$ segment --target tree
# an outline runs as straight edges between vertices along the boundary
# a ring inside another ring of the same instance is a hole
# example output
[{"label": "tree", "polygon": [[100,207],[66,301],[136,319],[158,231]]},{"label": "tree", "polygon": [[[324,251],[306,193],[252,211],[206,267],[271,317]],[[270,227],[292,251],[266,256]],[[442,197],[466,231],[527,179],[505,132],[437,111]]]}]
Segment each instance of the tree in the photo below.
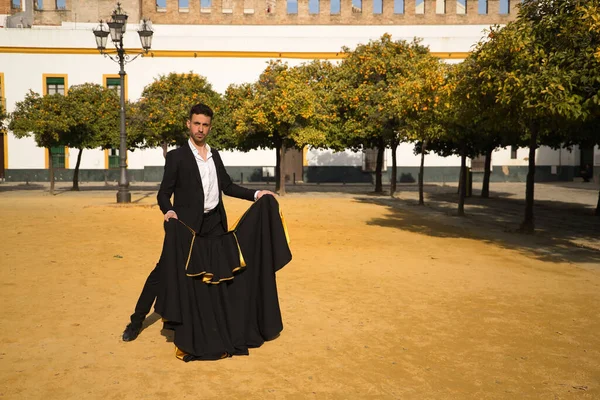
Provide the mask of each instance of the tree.
[{"label": "tree", "polygon": [[189,117],[189,111],[192,106],[201,102],[212,108],[215,114],[211,136],[211,144],[218,148],[219,136],[224,130],[220,128],[224,122],[220,115],[222,104],[221,96],[215,91],[205,77],[190,72],[181,74],[173,73],[162,75],[144,88],[140,100],[132,107],[129,130],[132,137],[132,142],[143,147],[154,147],[161,146],[165,155],[169,145],[183,145],[189,137],[186,122]]},{"label": "tree", "polygon": [[[530,25],[535,39],[540,42],[549,55],[549,59],[555,70],[571,72],[562,83],[565,92],[571,93],[580,107],[579,113],[568,113],[562,126],[566,133],[564,140],[564,146],[580,145],[587,146],[600,145],[600,135],[597,127],[600,120],[600,54],[600,0],[565,0],[560,2],[549,0],[527,0],[521,7],[520,17]],[[595,214],[600,216],[600,190]]]},{"label": "tree", "polygon": [[61,134],[68,130],[72,122],[71,117],[67,111],[66,102],[66,97],[60,94],[42,96],[30,90],[23,100],[16,103],[15,110],[11,113],[8,127],[13,133],[15,137],[19,138],[28,137],[32,135],[39,147],[47,148],[48,153],[49,165],[50,192],[54,195],[54,173],[53,158],[51,152],[51,148],[57,146],[65,146],[61,139]]},{"label": "tree", "polygon": [[430,54],[429,50],[414,42],[412,51],[407,52],[410,57],[407,61],[410,66],[405,73],[396,75],[396,81],[391,90],[396,97],[391,99],[391,104],[397,104],[396,108],[404,123],[401,131],[406,140],[417,141],[421,144],[420,149],[421,158],[418,183],[419,191],[419,204],[424,206],[424,161],[425,155],[428,151],[428,143],[440,137],[444,133],[440,123],[444,105],[441,100],[445,93],[449,90],[445,78],[448,74],[449,66],[445,64]]},{"label": "tree", "polygon": [[68,130],[59,133],[61,143],[72,148],[77,148],[79,151],[73,177],[73,185],[72,190],[79,190],[78,181],[80,163],[84,149],[109,146],[109,143],[115,143],[118,139],[120,115],[119,98],[115,91],[96,84],[86,83],[86,84],[71,86],[65,103],[66,111],[70,116]]},{"label": "tree", "polygon": [[522,129],[521,139],[527,140],[529,148],[525,216],[520,228],[522,232],[534,232],[533,208],[535,164],[536,148],[545,141],[557,141],[554,137],[557,132],[553,127],[562,119],[581,119],[585,113],[580,95],[571,88],[577,71],[561,66],[561,60],[564,55],[550,50],[541,38],[536,35],[535,24],[523,11],[525,3],[518,19],[501,29],[495,27],[490,31],[489,40],[478,45],[479,59],[482,66],[481,74],[486,76],[491,90],[495,91],[496,101],[509,108],[515,110],[518,120],[516,125]]},{"label": "tree", "polygon": [[311,71],[307,65],[292,67],[280,61],[270,61],[257,82],[251,85],[231,86],[227,89],[226,98],[232,111],[236,129],[238,148],[247,149],[262,147],[276,149],[276,189],[280,195],[285,195],[285,172],[283,168],[286,148],[302,148],[307,145],[321,145],[324,141],[324,133],[318,129],[321,119],[321,107],[324,100],[318,97],[319,90],[313,90],[314,84],[310,73],[320,70],[313,62]]},{"label": "tree", "polygon": [[443,79],[442,69],[439,60],[431,56],[428,49],[415,39],[411,43],[402,40],[393,41],[391,35],[385,33],[379,40],[360,45],[352,51],[347,48],[342,49],[348,54],[342,62],[337,73],[337,114],[342,128],[337,130],[341,143],[355,151],[367,148],[378,148],[375,176],[375,192],[382,192],[383,155],[387,147],[392,147],[392,178],[390,194],[394,194],[396,181],[396,149],[400,142],[411,138],[414,132],[422,131],[428,129],[429,125],[422,122],[437,102],[435,92]]}]

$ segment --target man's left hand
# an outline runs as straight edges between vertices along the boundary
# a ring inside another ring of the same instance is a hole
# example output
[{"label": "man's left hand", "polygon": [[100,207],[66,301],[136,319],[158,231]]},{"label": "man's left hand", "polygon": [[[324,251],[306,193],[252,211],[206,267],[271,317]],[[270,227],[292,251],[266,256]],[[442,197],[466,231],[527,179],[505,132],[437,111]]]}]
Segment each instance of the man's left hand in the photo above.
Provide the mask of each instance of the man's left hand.
[{"label": "man's left hand", "polygon": [[269,195],[276,196],[276,193],[273,192],[268,190],[259,190],[256,196],[256,200],[260,199],[263,195]]}]

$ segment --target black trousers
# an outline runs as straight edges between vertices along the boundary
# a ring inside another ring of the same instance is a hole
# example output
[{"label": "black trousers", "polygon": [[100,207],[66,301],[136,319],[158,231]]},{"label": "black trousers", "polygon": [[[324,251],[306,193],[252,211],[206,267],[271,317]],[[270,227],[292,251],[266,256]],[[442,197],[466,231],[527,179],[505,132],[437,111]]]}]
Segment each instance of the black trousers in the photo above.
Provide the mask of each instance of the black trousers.
[{"label": "black trousers", "polygon": [[[150,312],[152,307],[159,292],[160,286],[160,269],[161,261],[159,260],[155,267],[148,276],[138,300],[136,304],[135,310],[130,319],[132,323],[141,325],[145,318]],[[205,214],[200,232],[200,236],[209,236],[220,235],[225,233],[221,223],[221,217],[217,207]]]}]

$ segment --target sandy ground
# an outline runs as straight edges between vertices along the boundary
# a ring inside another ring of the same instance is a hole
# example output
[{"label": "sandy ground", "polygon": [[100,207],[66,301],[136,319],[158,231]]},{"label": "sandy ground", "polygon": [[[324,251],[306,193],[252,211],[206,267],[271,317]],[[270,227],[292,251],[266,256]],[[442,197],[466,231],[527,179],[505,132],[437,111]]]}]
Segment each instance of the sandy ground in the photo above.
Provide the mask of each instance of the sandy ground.
[{"label": "sandy ground", "polygon": [[[133,192],[133,205],[114,205],[114,191],[65,192],[53,197],[42,191],[9,191],[0,194],[2,224],[0,232],[0,399],[155,399],[159,398],[280,399],[587,399],[600,397],[600,253],[592,250],[570,257],[563,251],[560,257],[530,251],[531,247],[475,238],[402,207],[395,209],[353,196],[290,195],[280,199],[292,241],[293,261],[277,274],[285,329],[280,337],[245,356],[213,362],[184,363],[175,358],[174,347],[156,315],[150,316],[138,340],[125,344],[120,338],[145,279],[158,258],[162,241],[162,219],[152,192]],[[227,198],[228,219],[235,220],[249,203]]]}]

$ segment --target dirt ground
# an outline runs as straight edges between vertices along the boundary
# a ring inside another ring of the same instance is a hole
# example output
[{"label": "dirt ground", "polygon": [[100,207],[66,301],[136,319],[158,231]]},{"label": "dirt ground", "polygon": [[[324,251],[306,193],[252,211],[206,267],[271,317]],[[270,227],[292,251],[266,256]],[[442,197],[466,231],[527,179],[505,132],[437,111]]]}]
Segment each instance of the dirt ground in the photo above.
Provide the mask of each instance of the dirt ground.
[{"label": "dirt ground", "polygon": [[[120,340],[145,279],[159,257],[163,225],[154,192],[133,191],[133,205],[116,206],[114,191],[62,192],[54,197],[40,190],[0,192],[2,224],[0,232],[0,399],[155,399],[159,398],[230,399],[587,399],[600,398],[600,253],[592,250],[569,257],[564,250],[559,257],[532,251],[531,247],[481,239],[404,208],[391,208],[356,196],[290,195],[279,199],[290,232],[293,261],[277,274],[284,329],[280,337],[245,356],[212,362],[185,363],[175,358],[175,349],[156,314],[151,316],[138,339],[127,344]],[[234,199],[225,199],[231,223],[250,203]]]}]

